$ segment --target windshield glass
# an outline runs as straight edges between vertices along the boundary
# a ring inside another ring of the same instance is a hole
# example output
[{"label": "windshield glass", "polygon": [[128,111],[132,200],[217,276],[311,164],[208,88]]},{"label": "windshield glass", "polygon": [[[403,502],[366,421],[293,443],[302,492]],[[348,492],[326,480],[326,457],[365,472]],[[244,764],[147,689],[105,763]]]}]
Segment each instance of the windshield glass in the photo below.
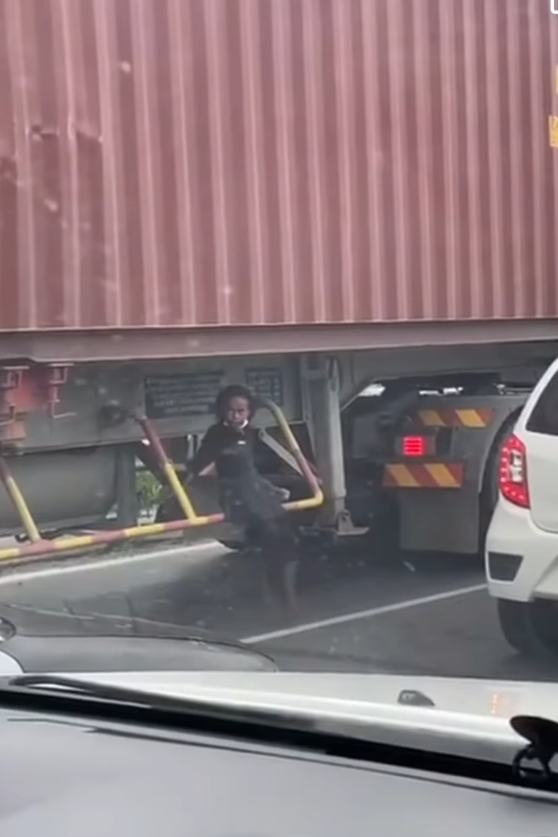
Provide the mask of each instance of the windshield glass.
[{"label": "windshield glass", "polygon": [[[554,68],[548,31],[558,24],[547,3],[516,0],[486,3],[321,0],[201,3],[195,0],[65,4],[28,0],[25,15],[7,3],[1,28],[0,155],[0,647],[26,672],[107,671],[182,670],[367,674],[403,677],[393,689],[379,681],[364,693],[390,703],[406,688],[457,711],[461,696],[474,713],[509,715],[526,692],[492,681],[555,682],[558,656],[558,435],[554,428],[555,370],[527,428],[521,413],[558,352],[555,225],[558,104],[551,96]],[[441,692],[423,677],[469,679]],[[196,644],[185,654],[174,651],[181,639]]]}]

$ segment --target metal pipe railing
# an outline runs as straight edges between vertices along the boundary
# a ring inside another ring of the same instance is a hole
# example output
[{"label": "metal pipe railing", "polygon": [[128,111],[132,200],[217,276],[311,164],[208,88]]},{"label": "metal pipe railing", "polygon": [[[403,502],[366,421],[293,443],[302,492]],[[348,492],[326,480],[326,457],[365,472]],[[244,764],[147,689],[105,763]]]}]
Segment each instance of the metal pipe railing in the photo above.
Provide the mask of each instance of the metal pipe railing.
[{"label": "metal pipe railing", "polygon": [[19,516],[26,534],[29,538],[31,542],[39,542],[41,537],[37,526],[26,502],[16,482],[9,469],[6,460],[0,455],[0,478]]},{"label": "metal pipe railing", "polygon": [[150,445],[159,465],[187,520],[195,520],[198,516],[195,511],[188,495],[176,472],[173,464],[169,459],[159,437],[149,419],[145,417],[140,417],[136,419],[142,428],[146,438]]},{"label": "metal pipe railing", "polygon": [[284,504],[284,508],[291,511],[302,510],[318,507],[323,504],[324,496],[318,481],[309,464],[302,452],[294,434],[280,408],[273,401],[267,400],[263,402],[274,417],[285,439],[287,449],[296,460],[309,487],[312,493],[311,497],[300,500],[288,502]]},{"label": "metal pipe railing", "polygon": [[[50,540],[42,539],[28,507],[4,459],[0,456],[0,477],[21,518],[22,523],[31,543],[20,546],[0,548],[0,561],[21,558],[45,557],[120,541],[146,538],[225,522],[224,513],[197,515],[185,488],[177,475],[173,465],[168,458],[156,430],[148,419],[142,416],[137,419],[185,516],[184,519],[160,523],[143,524],[110,531],[105,530],[83,535],[71,535]],[[271,411],[284,436],[287,448],[297,461],[312,493],[312,497],[283,504],[286,510],[299,511],[317,507],[323,503],[324,497],[316,477],[303,454],[293,433],[279,407],[271,401],[265,401],[265,406]]]}]

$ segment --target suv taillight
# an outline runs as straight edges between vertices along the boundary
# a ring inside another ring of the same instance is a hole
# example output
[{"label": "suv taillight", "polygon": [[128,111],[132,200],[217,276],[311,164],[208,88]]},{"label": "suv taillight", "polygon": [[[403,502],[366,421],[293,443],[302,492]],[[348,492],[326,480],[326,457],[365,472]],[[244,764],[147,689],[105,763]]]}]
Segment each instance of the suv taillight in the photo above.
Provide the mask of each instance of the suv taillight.
[{"label": "suv taillight", "polygon": [[499,486],[502,496],[507,500],[515,505],[525,508],[530,507],[526,460],[526,451],[525,446],[521,440],[512,434],[505,442],[501,450],[499,474]]}]

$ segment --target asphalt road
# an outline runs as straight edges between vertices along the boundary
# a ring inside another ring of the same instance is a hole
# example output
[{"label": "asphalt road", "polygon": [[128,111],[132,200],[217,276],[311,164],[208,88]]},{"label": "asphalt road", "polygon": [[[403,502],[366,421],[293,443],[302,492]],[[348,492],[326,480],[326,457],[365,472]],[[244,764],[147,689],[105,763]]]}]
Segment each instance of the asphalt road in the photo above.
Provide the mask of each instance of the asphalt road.
[{"label": "asphalt road", "polygon": [[422,558],[412,567],[399,559],[387,561],[353,540],[349,546],[304,568],[300,580],[300,606],[296,619],[289,619],[263,604],[256,566],[244,557],[210,544],[185,549],[177,547],[133,556],[35,565],[0,576],[0,602],[35,608],[48,613],[64,610],[86,614],[130,614],[169,623],[203,627],[262,646],[284,669],[311,671],[347,671],[515,679],[557,679],[558,668],[514,655],[501,636],[492,603],[484,588],[483,570],[478,562],[453,556]]}]

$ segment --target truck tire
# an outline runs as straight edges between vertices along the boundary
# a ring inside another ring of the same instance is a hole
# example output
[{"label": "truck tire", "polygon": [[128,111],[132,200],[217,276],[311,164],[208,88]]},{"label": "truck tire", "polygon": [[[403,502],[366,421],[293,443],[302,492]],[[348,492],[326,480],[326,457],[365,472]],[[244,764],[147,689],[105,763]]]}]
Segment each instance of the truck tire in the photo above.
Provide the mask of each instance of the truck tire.
[{"label": "truck tire", "polygon": [[520,653],[556,661],[558,657],[558,603],[539,599],[532,602],[521,602],[498,599],[497,604],[498,618],[503,635],[510,646]]},{"label": "truck tire", "polygon": [[505,639],[512,648],[522,654],[527,654],[535,652],[530,622],[526,609],[529,603],[498,599],[497,602],[497,611],[500,627]]},{"label": "truck tire", "polygon": [[244,543],[240,541],[224,540],[219,540],[218,542],[227,549],[231,551],[242,551],[244,548]]}]

